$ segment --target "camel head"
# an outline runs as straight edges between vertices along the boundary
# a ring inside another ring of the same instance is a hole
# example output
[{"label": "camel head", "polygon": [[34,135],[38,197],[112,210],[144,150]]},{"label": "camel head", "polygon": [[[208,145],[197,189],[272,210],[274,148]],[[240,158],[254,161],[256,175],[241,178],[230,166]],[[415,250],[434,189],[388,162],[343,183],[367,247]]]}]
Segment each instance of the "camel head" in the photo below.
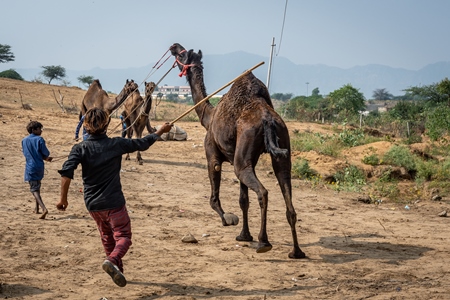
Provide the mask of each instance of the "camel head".
[{"label": "camel head", "polygon": [[168,49],[170,50],[172,55],[176,57],[179,56],[187,50],[184,47],[177,43],[175,43]]},{"label": "camel head", "polygon": [[181,72],[179,75],[180,77],[183,75],[188,75],[187,73],[190,67],[198,67],[203,70],[202,61],[201,62],[202,57],[202,53],[200,49],[197,53],[192,50],[187,51],[184,47],[177,43],[174,43],[170,48],[171,53],[175,58],[178,66]]},{"label": "camel head", "polygon": [[152,95],[153,91],[155,90],[156,84],[153,82],[145,82],[145,93],[146,97],[148,95]]},{"label": "camel head", "polygon": [[122,90],[118,96],[115,98],[119,101],[118,102],[119,105],[123,103],[128,97],[131,93],[138,89],[138,87],[137,83],[134,82],[134,80],[129,80],[127,79],[125,84]]}]

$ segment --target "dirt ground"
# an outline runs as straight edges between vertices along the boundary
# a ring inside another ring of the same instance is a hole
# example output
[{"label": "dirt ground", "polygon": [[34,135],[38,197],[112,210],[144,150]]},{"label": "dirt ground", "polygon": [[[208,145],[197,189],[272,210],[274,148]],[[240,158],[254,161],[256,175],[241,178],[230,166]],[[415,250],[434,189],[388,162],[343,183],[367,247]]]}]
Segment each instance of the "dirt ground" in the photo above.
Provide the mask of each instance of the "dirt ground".
[{"label": "dirt ground", "polygon": [[[0,297],[6,299],[297,299],[450,299],[450,249],[448,241],[450,234],[450,218],[438,217],[439,213],[450,208],[450,200],[434,201],[423,199],[415,203],[407,210],[402,203],[384,202],[378,205],[357,201],[359,194],[338,192],[324,188],[314,188],[305,181],[293,179],[293,198],[298,217],[297,229],[300,246],[307,255],[307,259],[293,260],[288,258],[292,243],[282,195],[265,156],[258,166],[258,176],[269,192],[268,235],[274,249],[261,255],[255,252],[256,243],[237,242],[235,238],[240,232],[241,222],[236,226],[223,227],[218,216],[209,206],[210,190],[203,144],[205,129],[197,122],[177,122],[188,134],[187,141],[160,141],[143,153],[144,165],[138,165],[134,160],[122,162],[121,178],[130,216],[132,220],[133,244],[124,259],[125,273],[129,284],[123,288],[117,287],[101,268],[104,256],[97,230],[84,205],[82,194],[81,170],[77,170],[69,192],[69,208],[64,212],[57,211],[55,205],[59,198],[60,178],[57,172],[74,143],[72,139],[78,115],[62,113],[51,93],[51,86],[55,91],[61,87],[45,85],[46,90],[33,90],[38,84],[19,85],[14,81],[0,80],[0,179],[3,183],[3,196],[0,202],[0,258]],[[49,210],[46,221],[33,214],[34,200],[23,178],[25,160],[21,151],[21,141],[27,134],[25,127],[31,118],[44,124],[43,136],[55,161],[46,164],[45,177],[42,182],[42,197]],[[223,209],[241,217],[238,201],[239,187],[231,166],[226,163],[222,177],[221,198]],[[260,218],[255,193],[250,193],[250,230],[255,239],[258,235]],[[61,88],[67,106],[72,101],[80,102],[84,93],[80,88]],[[287,122],[289,130],[324,130],[316,125]],[[182,243],[182,237],[191,233],[199,243]],[[22,110],[20,99],[32,105],[33,110]],[[113,119],[110,128],[118,125],[118,119]],[[151,121],[154,127],[166,120]],[[315,158],[316,164],[330,158]]]}]

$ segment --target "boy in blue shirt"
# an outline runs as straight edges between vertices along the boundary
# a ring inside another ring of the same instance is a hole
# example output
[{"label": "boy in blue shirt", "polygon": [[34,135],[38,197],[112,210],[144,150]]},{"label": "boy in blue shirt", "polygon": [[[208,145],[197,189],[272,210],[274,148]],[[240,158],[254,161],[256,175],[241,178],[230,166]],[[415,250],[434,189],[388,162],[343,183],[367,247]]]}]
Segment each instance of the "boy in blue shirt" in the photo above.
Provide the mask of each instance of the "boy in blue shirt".
[{"label": "boy in blue shirt", "polygon": [[[80,119],[78,124],[77,125],[75,132],[75,136],[74,140],[77,141],[79,140],[79,132],[83,124],[85,117],[85,115],[83,115]],[[89,136],[84,127],[83,128],[83,140],[87,140],[88,136]]]},{"label": "boy in blue shirt", "polygon": [[41,137],[43,126],[40,122],[32,121],[26,126],[29,135],[22,140],[22,150],[26,160],[24,176],[24,181],[28,181],[30,186],[30,191],[35,198],[36,204],[34,212],[39,215],[39,208],[42,208],[42,214],[39,219],[45,219],[48,212],[40,195],[41,180],[44,178],[44,160],[50,162],[53,160],[43,138]]}]

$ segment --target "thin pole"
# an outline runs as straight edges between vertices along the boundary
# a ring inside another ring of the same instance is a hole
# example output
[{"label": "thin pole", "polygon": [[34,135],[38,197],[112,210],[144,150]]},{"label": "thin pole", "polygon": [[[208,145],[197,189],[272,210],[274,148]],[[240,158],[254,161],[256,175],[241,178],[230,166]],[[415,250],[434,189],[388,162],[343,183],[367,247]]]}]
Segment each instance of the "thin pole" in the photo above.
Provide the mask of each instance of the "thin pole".
[{"label": "thin pole", "polygon": [[268,71],[267,80],[267,89],[269,89],[270,81],[271,72],[272,62],[273,54],[273,50],[275,46],[275,39],[273,36],[272,42],[270,56]]},{"label": "thin pole", "polygon": [[185,116],[194,109],[198,107],[199,105],[208,100],[213,96],[222,90],[230,85],[237,80],[253,71],[255,69],[264,64],[264,62],[259,63],[253,67],[247,70],[243,73],[217,90],[211,94],[204,98],[195,105],[182,114],[171,122],[169,123],[173,124]]}]

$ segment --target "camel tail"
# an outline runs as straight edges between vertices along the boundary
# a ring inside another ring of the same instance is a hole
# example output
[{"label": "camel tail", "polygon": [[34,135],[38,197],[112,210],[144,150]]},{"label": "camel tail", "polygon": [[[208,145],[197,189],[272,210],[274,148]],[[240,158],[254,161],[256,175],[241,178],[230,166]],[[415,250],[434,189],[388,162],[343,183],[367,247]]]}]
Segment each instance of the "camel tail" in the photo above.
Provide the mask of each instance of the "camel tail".
[{"label": "camel tail", "polygon": [[263,120],[264,130],[264,141],[266,149],[266,153],[267,152],[276,157],[282,156],[286,158],[288,154],[288,150],[286,149],[279,148],[278,141],[278,137],[276,133],[276,129],[273,120],[267,121],[268,120]]}]

